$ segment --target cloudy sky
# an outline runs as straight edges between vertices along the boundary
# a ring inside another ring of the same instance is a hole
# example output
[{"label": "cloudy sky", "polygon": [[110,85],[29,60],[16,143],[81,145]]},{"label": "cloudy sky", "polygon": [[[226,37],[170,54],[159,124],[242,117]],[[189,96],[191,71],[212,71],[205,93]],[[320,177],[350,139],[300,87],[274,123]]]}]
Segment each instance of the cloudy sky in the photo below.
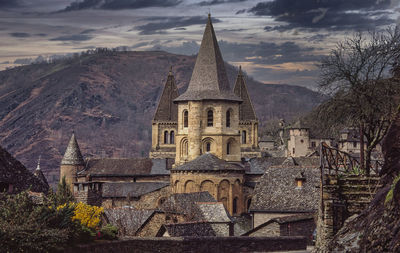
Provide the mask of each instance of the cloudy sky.
[{"label": "cloudy sky", "polygon": [[315,87],[315,81],[318,77],[318,70],[315,63],[332,49],[337,41],[358,31],[381,29],[399,23],[400,0],[77,0],[0,0],[0,69],[25,63],[40,56],[61,55],[99,47],[114,47],[125,46],[132,50],[163,50],[174,53],[191,55],[197,53],[207,17],[207,13],[211,12],[214,25],[224,59],[236,66],[242,65],[243,69],[257,80],[267,83],[284,83]]}]

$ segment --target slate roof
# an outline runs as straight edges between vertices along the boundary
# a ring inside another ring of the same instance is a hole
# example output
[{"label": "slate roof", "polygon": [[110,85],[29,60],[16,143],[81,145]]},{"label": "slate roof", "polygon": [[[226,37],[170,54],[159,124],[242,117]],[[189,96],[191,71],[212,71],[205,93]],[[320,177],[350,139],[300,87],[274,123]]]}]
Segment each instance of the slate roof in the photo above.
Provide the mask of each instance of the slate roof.
[{"label": "slate roof", "polygon": [[163,225],[164,231],[166,230],[171,237],[196,236],[194,237],[203,236],[216,236],[216,232],[213,229],[210,223],[206,222],[191,222],[189,223],[183,223],[167,224]]},{"label": "slate roof", "polygon": [[241,165],[234,163],[230,163],[224,160],[220,159],[214,155],[208,152],[200,156],[195,159],[184,164],[171,169],[173,171],[215,171],[228,170],[243,171],[244,169]]},{"label": "slate roof", "polygon": [[304,124],[305,123],[300,120],[299,120],[294,123],[295,124],[290,125],[289,129],[309,129],[309,127]]},{"label": "slate roof", "polygon": [[0,182],[2,182],[13,185],[13,191],[18,192],[29,189],[34,192],[47,192],[50,186],[37,177],[25,168],[25,166],[4,149],[0,146]]},{"label": "slate roof", "polygon": [[253,158],[249,160],[250,165],[249,167],[250,169],[245,171],[246,174],[253,174],[257,175],[264,174],[265,171],[272,166],[290,165],[290,166],[294,165],[298,165],[300,167],[319,167],[319,157],[288,157],[290,158],[284,157],[262,157],[260,158]]},{"label": "slate roof", "polygon": [[210,15],[204,32],[203,37],[190,82],[187,89],[184,93],[174,100],[175,102],[179,101],[200,100],[225,100],[241,102],[242,100],[234,94],[230,87],[225,68],[225,64],[222,57],[211,20]]},{"label": "slate roof", "polygon": [[177,104],[173,103],[173,100],[179,96],[179,94],[172,71],[170,71],[167,78],[162,94],[159,100],[157,110],[156,108],[155,114],[153,120],[158,121],[177,121],[178,117],[178,108]]},{"label": "slate roof", "polygon": [[231,222],[231,220],[225,208],[221,202],[196,202],[196,204],[199,209],[199,214],[198,220],[210,222]]},{"label": "slate roof", "polygon": [[84,161],[77,141],[74,133],[73,133],[70,140],[68,145],[61,162],[62,165],[84,165]]},{"label": "slate roof", "polygon": [[265,135],[261,137],[260,142],[275,142],[275,138],[273,136],[267,135]]},{"label": "slate roof", "polygon": [[239,119],[242,120],[257,120],[257,119],[254,108],[251,101],[244,78],[244,76],[240,66],[239,71],[238,76],[237,76],[234,88],[234,93],[244,101],[239,105]]},{"label": "slate roof", "polygon": [[170,161],[163,159],[137,158],[103,158],[99,159],[96,158],[92,159],[88,159],[84,169],[77,174],[84,175],[90,174],[92,176],[106,176],[108,175],[119,176],[150,175],[167,175],[170,173],[169,170]]},{"label": "slate roof", "polygon": [[359,142],[360,140],[359,133],[358,129],[354,128],[345,128],[340,131],[340,134],[347,133],[347,138],[345,139],[340,138],[339,142]]},{"label": "slate roof", "polygon": [[167,198],[165,202],[161,205],[160,209],[166,212],[170,212],[186,214],[190,214],[194,218],[199,217],[199,210],[195,202],[216,202],[216,201],[209,192],[205,191],[206,192],[183,193],[179,193],[173,194]]},{"label": "slate roof", "polygon": [[250,230],[243,234],[241,235],[243,236],[247,236],[271,224],[272,223],[276,223],[281,224],[292,223],[307,220],[311,220],[313,219],[313,215],[311,214],[301,214],[297,215],[294,215],[279,217],[271,219],[264,223],[263,223],[256,227]]},{"label": "slate roof", "polygon": [[154,210],[139,210],[132,208],[126,207],[128,208],[119,208],[105,209],[103,216],[107,223],[117,226],[119,229],[119,233],[124,236],[135,236],[138,230],[147,220],[154,212]]},{"label": "slate roof", "polygon": [[[254,191],[254,196],[251,203],[250,211],[255,212],[259,211],[262,212],[314,212],[318,206],[319,192],[316,186],[318,186],[320,182],[320,173],[318,168],[304,168],[297,166],[285,167],[277,166],[275,167],[270,167],[261,178]],[[295,180],[299,173],[302,172],[305,178],[305,182],[303,182],[303,187],[298,188]]]},{"label": "slate roof", "polygon": [[121,198],[130,197],[139,197],[148,193],[156,191],[160,189],[168,186],[170,184],[167,182],[104,182],[103,185],[103,197],[110,198],[117,197]]}]

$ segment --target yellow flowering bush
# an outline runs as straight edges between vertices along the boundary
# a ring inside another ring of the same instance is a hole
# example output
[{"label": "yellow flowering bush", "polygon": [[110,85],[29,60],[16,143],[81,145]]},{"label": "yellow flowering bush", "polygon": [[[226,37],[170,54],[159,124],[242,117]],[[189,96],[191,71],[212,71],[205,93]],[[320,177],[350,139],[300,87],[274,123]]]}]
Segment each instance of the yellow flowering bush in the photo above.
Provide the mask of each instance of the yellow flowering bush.
[{"label": "yellow flowering bush", "polygon": [[81,202],[80,202],[75,205],[74,215],[71,220],[79,220],[81,224],[89,228],[95,229],[100,223],[101,219],[101,215],[104,211],[103,207],[100,207],[88,205]]}]

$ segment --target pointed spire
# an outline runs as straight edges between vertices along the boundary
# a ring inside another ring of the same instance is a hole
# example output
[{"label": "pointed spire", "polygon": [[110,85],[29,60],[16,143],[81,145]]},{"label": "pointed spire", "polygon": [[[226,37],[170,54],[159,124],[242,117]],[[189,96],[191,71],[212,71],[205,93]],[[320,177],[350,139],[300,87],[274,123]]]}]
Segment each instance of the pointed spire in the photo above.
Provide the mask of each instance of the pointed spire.
[{"label": "pointed spire", "polygon": [[257,120],[256,116],[255,111],[248,93],[246,82],[245,83],[244,77],[241,66],[239,66],[239,70],[237,78],[235,84],[234,89],[234,93],[242,99],[243,101],[244,102],[239,105],[239,119],[242,120]]},{"label": "pointed spire", "polygon": [[204,100],[227,100],[241,102],[241,100],[231,91],[225,68],[225,64],[222,57],[212,23],[210,13],[208,19],[208,21],[203,36],[200,48],[189,85],[185,93],[178,97],[175,101]]},{"label": "pointed spire", "polygon": [[37,166],[36,170],[41,170],[40,165],[41,154],[40,156],[39,154],[38,163],[37,161]]},{"label": "pointed spire", "polygon": [[155,113],[153,120],[166,121],[177,121],[178,115],[178,109],[177,105],[173,103],[173,100],[179,96],[179,94],[172,71],[172,67],[171,65],[170,70],[167,79]]},{"label": "pointed spire", "polygon": [[84,161],[78,144],[76,139],[75,136],[74,131],[73,133],[70,140],[66,150],[63,158],[61,162],[62,165],[84,165]]}]

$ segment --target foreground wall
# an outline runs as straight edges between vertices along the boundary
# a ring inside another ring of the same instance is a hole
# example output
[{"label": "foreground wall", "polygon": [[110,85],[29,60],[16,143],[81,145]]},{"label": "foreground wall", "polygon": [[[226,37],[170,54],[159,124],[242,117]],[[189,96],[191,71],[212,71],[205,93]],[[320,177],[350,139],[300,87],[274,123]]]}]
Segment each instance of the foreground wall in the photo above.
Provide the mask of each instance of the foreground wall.
[{"label": "foreground wall", "polygon": [[287,251],[292,250],[306,250],[306,237],[180,237],[178,238],[136,238],[124,241],[117,241],[91,244],[87,245],[83,245],[64,251],[68,253],[85,252],[103,253],[108,252],[116,252],[120,253],[131,252],[194,252],[198,253],[205,252],[225,252],[223,253],[252,252]]}]

